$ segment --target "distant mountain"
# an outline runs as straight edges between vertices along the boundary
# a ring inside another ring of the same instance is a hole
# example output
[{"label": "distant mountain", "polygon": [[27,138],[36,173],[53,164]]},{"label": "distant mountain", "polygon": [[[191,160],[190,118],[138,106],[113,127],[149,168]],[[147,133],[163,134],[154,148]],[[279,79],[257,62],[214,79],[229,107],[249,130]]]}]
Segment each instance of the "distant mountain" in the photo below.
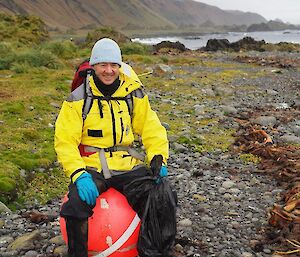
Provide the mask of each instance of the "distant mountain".
[{"label": "distant mountain", "polygon": [[248,32],[259,31],[272,31],[285,30],[289,30],[300,29],[300,26],[297,26],[292,24],[288,24],[283,22],[279,20],[272,20],[266,23],[253,24],[248,27],[247,30]]},{"label": "distant mountain", "polygon": [[214,6],[209,5],[191,0],[141,0],[142,3],[150,9],[162,16],[166,18],[177,26],[185,26],[189,25],[198,26],[205,23],[209,22],[218,26],[225,25],[249,25],[255,23],[266,22],[265,18],[258,14],[248,12],[234,11],[226,11]]},{"label": "distant mountain", "polygon": [[67,29],[75,29],[99,26],[109,26],[118,29],[142,29],[146,30],[159,29],[175,29],[181,27],[196,27],[207,24],[220,26],[221,25],[249,25],[255,23],[262,23],[267,21],[262,16],[254,13],[235,11],[226,11],[219,8],[202,3],[189,0],[53,0],[49,1],[43,0],[0,0],[0,12],[4,12],[12,14],[32,14],[41,17],[50,28]]}]

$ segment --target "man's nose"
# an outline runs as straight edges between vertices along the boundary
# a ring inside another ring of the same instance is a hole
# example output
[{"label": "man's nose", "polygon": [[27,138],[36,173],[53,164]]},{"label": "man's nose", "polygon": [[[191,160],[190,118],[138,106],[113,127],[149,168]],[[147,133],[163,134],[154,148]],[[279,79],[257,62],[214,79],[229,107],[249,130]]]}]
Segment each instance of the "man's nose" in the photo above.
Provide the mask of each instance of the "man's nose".
[{"label": "man's nose", "polygon": [[113,71],[113,68],[111,64],[107,64],[105,68],[105,72],[110,73]]}]

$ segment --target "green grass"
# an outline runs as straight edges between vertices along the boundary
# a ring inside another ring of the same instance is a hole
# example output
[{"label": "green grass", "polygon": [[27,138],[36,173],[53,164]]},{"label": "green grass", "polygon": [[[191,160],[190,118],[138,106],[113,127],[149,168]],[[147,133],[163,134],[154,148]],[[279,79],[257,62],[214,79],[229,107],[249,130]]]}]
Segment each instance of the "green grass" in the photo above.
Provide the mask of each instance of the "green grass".
[{"label": "green grass", "polygon": [[243,163],[246,164],[251,164],[249,163],[257,164],[261,162],[261,158],[258,156],[251,154],[240,154],[239,157],[240,161],[241,159]]},{"label": "green grass", "polygon": [[44,205],[48,201],[58,196],[63,196],[68,190],[67,186],[69,182],[69,179],[62,175],[61,169],[57,168],[51,168],[45,172],[37,172],[34,176],[32,180],[27,184],[28,189],[17,199],[19,203],[27,202],[31,202],[33,203],[38,202]]},{"label": "green grass", "polygon": [[[39,68],[30,73],[14,74],[8,79],[0,81],[0,95],[2,95],[0,106],[0,119],[2,123],[0,127],[1,136],[0,141],[1,148],[0,157],[0,161],[5,164],[0,166],[0,191],[5,193],[1,200],[6,203],[13,201],[21,197],[27,187],[27,181],[37,169],[42,168],[49,169],[56,159],[55,151],[53,147],[54,129],[50,124],[54,125],[58,110],[50,104],[53,102],[59,105],[62,101],[64,96],[68,94],[70,85],[65,81],[71,79],[73,71],[69,69],[55,70]],[[64,177],[62,171],[60,177]]]}]

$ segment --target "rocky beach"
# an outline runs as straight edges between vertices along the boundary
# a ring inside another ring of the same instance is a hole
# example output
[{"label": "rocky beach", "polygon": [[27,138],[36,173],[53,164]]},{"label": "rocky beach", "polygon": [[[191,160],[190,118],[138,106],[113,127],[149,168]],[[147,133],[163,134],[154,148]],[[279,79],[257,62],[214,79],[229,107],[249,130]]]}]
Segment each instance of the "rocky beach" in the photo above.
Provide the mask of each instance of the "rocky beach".
[{"label": "rocky beach", "polygon": [[[269,221],[274,203],[283,206],[283,195],[291,184],[299,181],[300,155],[300,52],[259,52],[255,51],[237,52],[214,52],[189,51],[176,54],[176,61],[165,64],[156,64],[146,65],[142,68],[151,68],[154,77],[161,82],[156,89],[147,87],[148,78],[144,78],[145,89],[160,116],[168,115],[169,119],[162,119],[169,133],[170,146],[169,179],[176,190],[178,195],[177,226],[178,231],[173,251],[173,257],[255,257],[280,256],[278,252],[283,251],[299,250],[300,231],[290,226],[291,237],[288,233],[282,233],[284,227],[272,227]],[[59,224],[59,212],[61,198],[50,200],[46,205],[27,204],[25,208],[12,212],[8,210],[0,214],[0,256],[43,257],[66,256],[66,247],[61,235]],[[264,152],[281,151],[287,159],[284,166],[278,158],[272,162],[262,153],[262,148]],[[252,136],[251,131],[263,135],[261,140]],[[299,210],[293,214],[299,220]],[[288,256],[299,256],[296,251]],[[190,58],[191,62],[185,62],[183,58]],[[166,54],[174,55],[172,51]],[[287,239],[295,244],[289,244]]]}]

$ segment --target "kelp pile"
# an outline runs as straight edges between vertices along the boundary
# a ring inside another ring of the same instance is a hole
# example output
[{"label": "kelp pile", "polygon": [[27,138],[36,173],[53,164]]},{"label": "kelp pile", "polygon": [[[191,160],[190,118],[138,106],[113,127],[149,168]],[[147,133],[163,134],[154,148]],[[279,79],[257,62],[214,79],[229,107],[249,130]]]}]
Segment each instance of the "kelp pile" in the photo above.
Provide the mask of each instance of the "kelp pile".
[{"label": "kelp pile", "polygon": [[269,243],[279,243],[282,250],[275,253],[279,255],[298,254],[300,253],[300,147],[291,145],[281,146],[274,144],[271,138],[265,131],[246,121],[238,120],[240,127],[235,142],[233,146],[235,151],[257,155],[262,159],[259,168],[260,172],[275,178],[279,185],[285,189],[281,196],[281,200],[271,208],[269,218],[269,224],[273,227],[277,229],[277,233],[269,233]]},{"label": "kelp pile", "polygon": [[300,66],[300,60],[286,57],[270,56],[269,57],[253,56],[239,55],[233,60],[243,63],[255,64],[261,66],[269,66],[279,68],[296,68]]}]

